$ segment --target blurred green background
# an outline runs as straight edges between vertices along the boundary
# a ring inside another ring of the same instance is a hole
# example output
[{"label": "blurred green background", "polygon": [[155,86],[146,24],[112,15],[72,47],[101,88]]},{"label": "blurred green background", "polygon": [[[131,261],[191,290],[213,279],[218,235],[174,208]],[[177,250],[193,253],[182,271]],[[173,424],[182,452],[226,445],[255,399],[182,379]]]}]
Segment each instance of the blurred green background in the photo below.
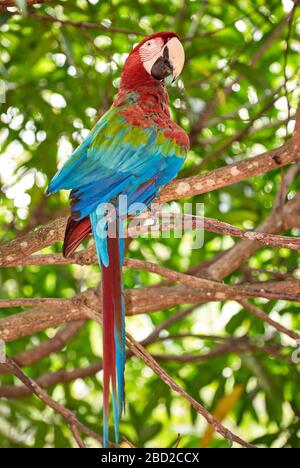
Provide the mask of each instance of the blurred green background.
[{"label": "blurred green background", "polygon": [[[186,52],[186,65],[181,78],[175,86],[169,89],[172,115],[192,136],[192,146],[182,176],[204,161],[196,172],[209,170],[278,147],[293,131],[295,110],[300,96],[299,88],[300,16],[296,9],[290,29],[286,19],[293,6],[293,1],[264,0],[209,0],[205,1],[157,0],[76,0],[72,1],[54,1],[29,9],[29,17],[15,14],[14,9],[0,14],[0,77],[7,84],[6,103],[0,104],[0,236],[2,243],[68,212],[68,196],[64,193],[45,199],[44,192],[55,171],[85,137],[95,122],[111,105],[118,86],[122,64],[133,46],[146,35],[163,30],[174,30],[181,36]],[[297,366],[290,362],[293,342],[280,335],[233,302],[204,304],[163,332],[165,339],[151,345],[148,349],[154,354],[199,356],[215,349],[221,341],[246,335],[258,345],[273,344],[279,351],[276,357],[263,351],[234,349],[217,357],[193,362],[166,361],[161,364],[189,393],[244,438],[264,447],[300,447],[300,378]],[[226,447],[229,443],[216,435],[203,439],[207,426],[201,417],[135,358],[129,360],[126,367],[127,412],[121,424],[121,432],[137,447],[172,447],[181,433],[180,447],[197,447],[201,444],[216,447]],[[73,447],[74,442],[69,430],[62,419],[34,397],[0,401],[0,447]],[[194,199],[205,204],[205,214],[245,229],[253,228],[269,215],[280,185],[281,171],[278,170]],[[0,270],[1,298],[32,297],[72,297],[78,292],[99,284],[98,266],[33,266]],[[147,260],[181,271],[211,259],[221,251],[230,248],[237,240],[207,232],[202,250],[191,250],[193,236],[187,233],[183,239],[137,239],[132,242],[127,255]],[[25,371],[33,378],[61,370],[72,370],[96,362],[101,355],[101,329],[90,321],[62,351],[51,355]],[[101,429],[101,373],[87,378],[54,385],[48,389],[53,398],[75,411],[82,421],[99,433]],[[282,273],[300,278],[298,252],[263,247],[248,261],[247,269],[241,269],[227,278],[226,282],[270,280]],[[299,329],[300,321],[297,305],[283,301],[256,300],[256,304],[290,328]],[[184,307],[126,319],[128,330],[139,340],[145,338],[155,326]],[[55,330],[49,329],[44,332],[9,344],[7,350],[12,355],[37,345],[55,334]],[[125,287],[151,286],[161,280],[148,272],[125,270]],[[211,102],[215,106],[202,128],[196,127],[200,114]],[[49,16],[78,23],[94,23],[84,27],[41,19],[38,15]],[[1,376],[1,384],[18,383],[10,376]],[[0,318],[15,313],[20,309],[0,310]],[[289,193],[291,198],[300,186],[297,177]],[[59,244],[45,252],[61,252]],[[86,439],[88,446],[98,446],[94,440]],[[185,333],[196,335],[192,337],[176,336]],[[300,234],[294,229],[289,235]]]}]

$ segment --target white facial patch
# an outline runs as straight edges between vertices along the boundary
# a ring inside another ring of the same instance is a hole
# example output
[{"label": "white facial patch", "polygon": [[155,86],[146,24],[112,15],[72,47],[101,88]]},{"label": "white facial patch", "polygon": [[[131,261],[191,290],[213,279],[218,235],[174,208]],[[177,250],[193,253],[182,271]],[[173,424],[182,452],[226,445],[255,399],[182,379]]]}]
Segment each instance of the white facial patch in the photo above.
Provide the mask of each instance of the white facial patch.
[{"label": "white facial patch", "polygon": [[150,75],[152,67],[156,61],[161,55],[161,54],[164,44],[163,40],[160,38],[156,38],[148,41],[140,47],[139,52],[141,59],[146,70]]},{"label": "white facial patch", "polygon": [[151,75],[151,71],[153,66],[157,59],[163,56],[163,52],[166,47],[168,48],[168,54],[167,56],[173,68],[173,76],[171,80],[172,81],[176,80],[180,74],[183,68],[185,60],[185,56],[184,49],[181,43],[177,37],[172,37],[165,45],[162,38],[157,38],[151,39],[143,44],[139,50],[139,54],[142,61],[143,65],[147,72]]}]

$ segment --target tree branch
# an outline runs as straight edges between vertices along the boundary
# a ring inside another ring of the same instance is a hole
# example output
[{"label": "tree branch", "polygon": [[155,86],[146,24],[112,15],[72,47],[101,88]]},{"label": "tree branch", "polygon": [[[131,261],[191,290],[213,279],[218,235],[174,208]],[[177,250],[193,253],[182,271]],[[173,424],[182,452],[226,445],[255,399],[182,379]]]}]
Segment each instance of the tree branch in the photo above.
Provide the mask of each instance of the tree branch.
[{"label": "tree branch", "polygon": [[[37,4],[52,3],[53,3],[53,0],[27,0],[27,4],[28,6],[32,6]],[[16,6],[16,1],[14,0],[0,0],[0,6],[6,7],[6,8],[14,6]]]},{"label": "tree branch", "polygon": [[[57,332],[54,338],[50,339],[35,347],[31,349],[18,354],[13,357],[14,362],[21,367],[27,367],[32,365],[49,355],[62,349],[70,341],[76,336],[85,324],[85,320],[81,320],[74,322],[72,322],[63,329]],[[4,374],[7,373],[7,366],[0,364],[0,374]]]},{"label": "tree branch", "polygon": [[215,431],[225,438],[231,441],[231,440],[246,448],[255,448],[255,447],[234,434],[225,427],[210,413],[199,403],[193,398],[183,389],[164,371],[150,354],[137,342],[127,333],[127,344],[130,350],[138,357],[149,367],[153,370],[153,372],[173,390],[180,395],[191,404],[194,409],[215,429]]},{"label": "tree branch", "polygon": [[247,310],[253,314],[260,319],[267,323],[271,326],[279,331],[279,332],[284,334],[288,336],[298,342],[300,341],[300,335],[297,333],[293,331],[288,329],[282,325],[272,319],[264,312],[249,302],[244,300],[242,300],[238,302]]},{"label": "tree branch", "polygon": [[[78,368],[70,371],[60,370],[53,372],[48,372],[36,378],[35,381],[40,387],[44,389],[49,388],[58,383],[65,384],[63,383],[68,383],[77,379],[90,377],[102,370],[102,361],[100,360],[86,367],[82,368]],[[0,398],[21,398],[29,396],[33,393],[32,390],[25,385],[23,386],[18,386],[13,385],[9,386],[0,386]],[[11,373],[11,369],[4,364],[5,370],[5,374]]]},{"label": "tree branch", "polygon": [[254,157],[245,159],[241,161],[216,169],[205,174],[189,177],[171,182],[162,192],[158,198],[158,202],[165,202],[178,199],[191,197],[213,191],[224,187],[229,186],[247,179],[273,170],[282,167],[295,161],[299,156],[299,147],[290,142],[279,148]]},{"label": "tree branch", "polygon": [[[85,316],[80,309],[80,300],[98,304],[100,299],[91,290],[81,299],[80,297],[68,303],[56,303],[55,309],[49,309],[49,303],[47,303],[47,311],[43,308],[33,310],[1,319],[0,324],[1,335],[7,342],[39,331],[51,326],[56,326],[64,322],[81,319]],[[144,313],[160,310],[163,303],[165,308],[181,304],[197,304],[213,300],[210,291],[209,296],[203,291],[193,291],[181,287],[162,289],[157,287],[126,292],[127,310],[129,314]],[[202,276],[220,281],[245,263],[246,259],[252,255],[260,246],[258,242],[248,241],[242,241],[229,251],[217,256],[204,270],[199,268]],[[278,232],[298,225],[300,217],[300,192],[295,197],[280,209],[276,209],[260,228],[265,232]],[[64,231],[65,220],[58,220],[48,227],[46,236],[53,240],[53,233],[56,223],[59,230]],[[40,249],[40,235],[36,241],[33,235],[33,247],[26,243],[26,248],[32,252]],[[11,244],[5,244],[0,250],[7,250],[8,254],[12,253]],[[18,240],[12,241],[15,248],[18,244]],[[24,258],[29,251],[22,252]],[[279,297],[281,290],[277,289]],[[48,242],[41,242],[42,246]],[[78,253],[78,260],[82,253]],[[87,252],[92,253],[89,249]]]},{"label": "tree branch", "polygon": [[[99,361],[85,368],[75,369],[71,371],[66,371],[62,370],[55,372],[51,372],[38,377],[37,382],[42,388],[47,388],[59,382],[65,383],[80,378],[88,377],[98,372],[102,369],[102,361]],[[142,341],[141,345],[146,346],[158,340],[161,331],[169,327],[185,317],[189,314],[192,313],[195,307],[193,306],[176,313],[155,327],[155,329]],[[6,387],[2,386],[0,389],[0,397],[17,398],[30,395],[30,390],[26,387]],[[5,364],[0,367],[1,373],[8,373],[9,371]],[[133,354],[127,351],[127,357],[131,357]],[[13,356],[14,360],[18,356]]]},{"label": "tree branch", "polygon": [[[205,230],[216,233],[256,241],[264,245],[293,250],[300,250],[300,238],[283,236],[268,233],[251,231],[246,231],[216,219],[188,215],[174,214],[170,216],[175,219],[167,223],[156,225],[153,231],[165,231],[181,228],[184,222],[185,228],[196,229],[203,225]],[[87,250],[74,254],[71,258],[66,258],[59,254],[35,255],[19,259],[11,263],[2,263],[0,258],[0,266],[5,267],[10,267],[34,265],[65,265],[72,264],[87,265],[97,263],[96,249],[92,247]],[[145,228],[138,228],[139,234],[148,233],[149,227],[145,225]],[[136,237],[137,231],[133,229],[128,232],[130,238]],[[139,217],[141,221],[151,218],[151,214],[146,214]],[[38,249],[39,230],[36,231],[37,244]],[[16,249],[16,242],[12,240],[13,244],[11,250]],[[20,243],[25,245],[24,238],[20,238]],[[298,173],[299,167],[293,167]],[[130,266],[130,259],[129,264],[126,266]],[[162,213],[155,213],[157,215]],[[63,239],[57,239],[58,241]],[[31,243],[31,249],[33,248]]]},{"label": "tree branch", "polygon": [[[213,301],[240,300],[247,298],[264,297],[275,299],[285,299],[290,301],[299,302],[300,295],[285,291],[285,287],[281,281],[275,289],[274,283],[268,284],[268,289],[262,288],[260,284],[255,284],[232,287],[216,283],[205,283],[202,279],[172,272],[170,276],[173,281],[183,280],[186,285],[166,288],[142,288],[125,290],[126,312],[128,316],[144,313],[153,313],[162,309],[184,304],[199,304]],[[0,319],[0,338],[7,342],[36,333],[50,327],[55,327],[63,323],[86,318],[83,306],[87,305],[93,309],[101,311],[101,302],[96,290],[88,290],[73,299],[58,301],[53,306],[51,299],[47,303],[45,298],[44,307],[36,308]],[[209,285],[206,291],[200,285]],[[215,284],[221,289],[213,290]],[[19,306],[23,302],[20,298]],[[0,305],[5,305],[1,301]]]},{"label": "tree branch", "polygon": [[[48,406],[63,417],[67,423],[76,441],[80,447],[85,446],[79,434],[78,429],[87,435],[101,442],[102,442],[102,438],[100,436],[80,422],[72,411],[71,411],[51,398],[35,381],[26,375],[12,359],[7,358],[6,364],[10,369],[13,374],[41,400]],[[115,444],[110,444],[110,446],[115,446]]]},{"label": "tree branch", "polygon": [[[78,21],[66,20],[58,18],[48,15],[44,15],[32,12],[28,12],[26,16],[32,19],[48,23],[56,23],[61,25],[65,27],[72,27],[83,30],[99,30],[113,34],[117,33],[127,35],[131,35],[133,34],[137,36],[145,37],[148,35],[141,30],[139,31],[132,30],[110,26],[106,26],[100,23],[91,22],[83,21]],[[3,2],[3,7],[0,0],[0,11],[5,11],[10,6],[16,6],[14,1]],[[51,3],[51,0],[34,0],[30,2],[29,0],[27,5],[31,6],[35,4],[44,3]],[[19,13],[8,13],[12,16],[14,16]]]},{"label": "tree branch", "polygon": [[[217,336],[208,336],[187,334],[171,335],[164,337],[159,336],[160,331],[167,328],[171,325],[185,316],[189,313],[194,310],[194,306],[192,308],[181,311],[168,319],[164,322],[156,327],[141,344],[144,347],[159,341],[175,339],[182,339],[187,336],[205,340],[210,339],[217,343],[223,344],[204,354],[175,356],[169,355],[158,355],[152,356],[158,361],[197,362],[215,358],[222,355],[231,353],[258,352],[263,352],[276,358],[285,359],[284,355],[278,352],[283,348],[277,344],[263,345],[265,346],[258,345],[251,341],[246,337],[237,338]],[[61,370],[44,374],[35,379],[36,383],[43,388],[48,388],[58,383],[68,383],[77,379],[91,377],[103,369],[102,361],[98,361],[84,368],[78,368],[71,371]],[[10,386],[0,386],[0,398],[21,398],[29,396],[33,393],[27,386],[20,386],[10,385]],[[127,359],[131,358],[133,354],[129,349],[126,354]],[[9,373],[9,369],[4,365],[5,373]]]},{"label": "tree branch", "polygon": [[[245,261],[253,255],[262,245],[256,241],[243,240],[235,245],[234,247],[216,258],[207,268],[201,269],[201,276],[220,281],[244,265]],[[293,199],[286,203],[285,205],[278,207],[277,203],[275,203],[274,208],[270,215],[257,229],[257,231],[267,233],[275,233],[291,229],[292,228],[300,227],[300,192],[298,192]]]}]

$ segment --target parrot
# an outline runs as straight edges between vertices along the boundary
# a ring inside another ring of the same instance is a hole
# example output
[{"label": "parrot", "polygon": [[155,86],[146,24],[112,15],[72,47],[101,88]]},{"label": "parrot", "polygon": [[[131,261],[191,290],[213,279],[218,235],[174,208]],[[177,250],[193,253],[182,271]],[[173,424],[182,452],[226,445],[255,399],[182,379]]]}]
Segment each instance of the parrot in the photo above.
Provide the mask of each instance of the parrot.
[{"label": "parrot", "polygon": [[[50,182],[47,193],[49,195],[64,189],[70,191],[71,214],[67,222],[63,247],[63,254],[66,258],[71,256],[84,240],[91,235],[94,237],[98,261],[101,269],[103,354],[103,447],[108,447],[110,410],[112,405],[115,440],[119,441],[120,423],[125,405],[124,377],[126,356],[125,311],[124,290],[122,280],[122,268],[124,264],[125,244],[123,233],[125,218],[137,215],[131,207],[142,205],[147,209],[157,197],[161,189],[175,178],[185,162],[189,146],[189,138],[186,132],[172,120],[168,105],[169,99],[166,86],[175,81],[182,72],[185,59],[184,49],[178,35],[173,32],[158,32],[144,39],[134,47],[126,59],[121,74],[120,85],[111,108],[99,119],[84,141],[66,161]],[[126,197],[126,209],[120,206],[120,197]],[[114,230],[110,229],[112,224],[117,225]]]}]

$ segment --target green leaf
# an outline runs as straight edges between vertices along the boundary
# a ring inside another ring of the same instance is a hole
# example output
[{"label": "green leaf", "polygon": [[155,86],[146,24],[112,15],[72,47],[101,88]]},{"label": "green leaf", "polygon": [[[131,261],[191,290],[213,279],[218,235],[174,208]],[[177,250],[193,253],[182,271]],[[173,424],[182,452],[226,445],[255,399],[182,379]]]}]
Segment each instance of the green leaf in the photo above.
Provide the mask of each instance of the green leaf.
[{"label": "green leaf", "polygon": [[11,18],[10,15],[6,14],[1,14],[0,17],[0,26],[2,26],[2,25],[7,23],[7,21]]},{"label": "green leaf", "polygon": [[264,445],[268,447],[269,447],[276,441],[280,434],[280,432],[277,432],[273,434],[266,434],[253,440],[252,439],[252,444],[257,445]]},{"label": "green leaf", "polygon": [[155,437],[160,431],[162,426],[161,423],[156,423],[149,426],[143,427],[140,428],[139,435],[139,444],[140,446],[144,446],[145,443]]},{"label": "green leaf", "polygon": [[240,62],[236,62],[234,65],[234,68],[248,80],[250,84],[254,84],[253,85],[258,87],[259,88],[263,87],[268,85],[267,84],[264,75],[259,72],[260,71],[256,69],[245,64]]}]

